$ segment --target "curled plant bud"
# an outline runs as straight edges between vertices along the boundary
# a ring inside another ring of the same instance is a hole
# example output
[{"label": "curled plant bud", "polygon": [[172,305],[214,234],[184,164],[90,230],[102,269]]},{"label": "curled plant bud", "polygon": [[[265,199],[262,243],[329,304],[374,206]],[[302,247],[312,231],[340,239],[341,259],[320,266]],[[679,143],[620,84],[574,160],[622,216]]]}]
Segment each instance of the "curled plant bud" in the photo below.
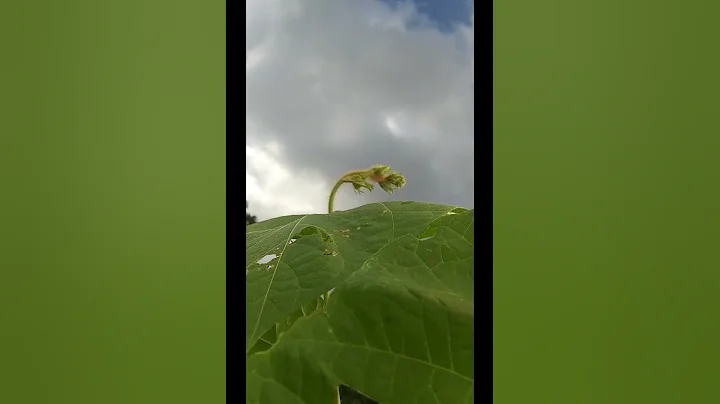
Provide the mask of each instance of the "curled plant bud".
[{"label": "curled plant bud", "polygon": [[385,178],[386,174],[392,168],[389,166],[379,165],[375,165],[368,170],[369,175],[372,180],[378,183],[382,182]]},{"label": "curled plant bud", "polygon": [[356,174],[347,178],[345,182],[348,182],[352,184],[356,193],[362,193],[363,188],[367,189],[371,192],[374,188],[374,185],[368,181],[363,175]]},{"label": "curled plant bud", "polygon": [[403,175],[396,172],[394,172],[384,177],[383,181],[378,182],[381,188],[388,193],[392,194],[395,189],[401,188],[405,185],[406,181]]},{"label": "curled plant bud", "polygon": [[391,167],[383,165],[376,165],[364,170],[356,170],[345,174],[334,186],[330,194],[328,205],[328,211],[332,214],[334,198],[341,185],[345,183],[351,183],[356,193],[362,193],[364,188],[370,191],[374,190],[374,185],[370,181],[377,183],[382,189],[391,194],[396,189],[403,187],[406,181],[402,174],[395,172],[390,172]]},{"label": "curled plant bud", "polygon": [[391,194],[392,194],[394,190],[404,186],[406,181],[403,175],[397,172],[387,173],[391,170],[391,166],[377,165],[368,170],[371,172],[370,179],[374,181],[380,185],[382,189]]}]

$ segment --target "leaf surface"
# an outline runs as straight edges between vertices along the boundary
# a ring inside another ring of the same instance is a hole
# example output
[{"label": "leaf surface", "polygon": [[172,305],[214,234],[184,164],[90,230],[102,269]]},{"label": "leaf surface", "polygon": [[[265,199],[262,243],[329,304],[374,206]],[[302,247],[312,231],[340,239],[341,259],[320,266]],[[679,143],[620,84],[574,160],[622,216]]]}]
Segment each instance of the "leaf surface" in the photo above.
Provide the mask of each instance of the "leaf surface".
[{"label": "leaf surface", "polygon": [[473,211],[462,211],[439,223],[435,222],[442,215],[426,221],[423,229],[398,236],[375,251],[335,290],[325,308],[300,319],[267,350],[247,357],[247,402],[262,404],[300,403],[305,404],[337,403],[337,386],[344,384],[383,404],[468,404],[474,401],[474,303]]},{"label": "leaf surface", "polygon": [[418,235],[426,231],[431,223],[454,209],[450,206],[415,202],[390,202],[371,204],[347,211],[330,214],[283,217],[247,226],[246,237],[246,353],[250,352],[251,348],[269,328],[285,319],[313,299],[334,288],[363,265],[368,258],[397,237],[409,234]]}]

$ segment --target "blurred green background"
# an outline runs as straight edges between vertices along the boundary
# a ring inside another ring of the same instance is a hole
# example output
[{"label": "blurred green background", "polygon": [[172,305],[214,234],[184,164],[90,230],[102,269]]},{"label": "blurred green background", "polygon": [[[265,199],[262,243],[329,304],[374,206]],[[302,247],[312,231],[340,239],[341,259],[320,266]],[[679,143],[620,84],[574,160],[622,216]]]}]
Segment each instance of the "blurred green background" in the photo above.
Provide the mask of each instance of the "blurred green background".
[{"label": "blurred green background", "polygon": [[717,3],[629,1],[527,1],[494,3],[493,22],[493,181],[493,392],[495,404],[666,403],[720,403],[720,246],[720,131],[718,108],[720,60]]},{"label": "blurred green background", "polygon": [[225,403],[225,1],[148,0],[98,1],[0,2],[0,402],[11,404],[38,403],[56,404],[173,403]]}]

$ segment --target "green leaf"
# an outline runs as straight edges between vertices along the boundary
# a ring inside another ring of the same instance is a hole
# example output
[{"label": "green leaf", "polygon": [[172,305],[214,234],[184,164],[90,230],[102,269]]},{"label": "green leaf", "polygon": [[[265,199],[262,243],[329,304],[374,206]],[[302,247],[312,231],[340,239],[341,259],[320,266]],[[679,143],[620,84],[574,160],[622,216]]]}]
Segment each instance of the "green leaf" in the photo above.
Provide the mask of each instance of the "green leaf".
[{"label": "green leaf", "polygon": [[429,228],[430,220],[420,232],[407,232],[378,249],[334,291],[329,302],[324,308],[298,320],[271,348],[248,358],[247,402],[266,404],[300,403],[307,404],[337,403],[338,386],[344,384],[383,404],[427,403],[432,404],[468,404],[474,401],[474,307],[473,272],[474,268],[472,228],[474,211],[464,211],[434,227],[431,235],[420,240],[417,236]]},{"label": "green leaf", "polygon": [[388,202],[371,204],[347,211],[321,215],[291,216],[279,218],[251,225],[246,228],[246,354],[264,334],[277,323],[285,320],[302,306],[342,283],[347,277],[357,270],[375,253],[396,238],[409,234],[418,235],[426,231],[431,223],[455,209],[451,206],[410,202]]}]

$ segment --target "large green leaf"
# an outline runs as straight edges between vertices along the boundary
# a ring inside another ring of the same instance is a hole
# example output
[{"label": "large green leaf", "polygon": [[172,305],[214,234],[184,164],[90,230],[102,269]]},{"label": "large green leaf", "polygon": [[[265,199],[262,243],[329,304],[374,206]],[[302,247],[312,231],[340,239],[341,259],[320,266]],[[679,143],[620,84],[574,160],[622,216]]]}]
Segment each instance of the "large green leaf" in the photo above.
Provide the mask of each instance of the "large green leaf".
[{"label": "large green leaf", "polygon": [[250,351],[263,334],[277,323],[284,321],[302,306],[318,296],[334,288],[364,264],[367,259],[394,239],[407,234],[418,235],[428,230],[433,222],[452,212],[466,211],[452,206],[411,202],[391,202],[371,204],[347,211],[330,214],[283,217],[251,225],[246,228],[246,354]]},{"label": "large green leaf", "polygon": [[383,404],[459,404],[472,403],[474,399],[474,359],[473,210],[440,218],[422,234],[422,240],[411,234],[402,235],[376,251],[336,289],[325,308],[299,320],[266,351],[249,356],[247,363],[247,402],[262,404],[337,404],[337,386],[344,384]]}]

